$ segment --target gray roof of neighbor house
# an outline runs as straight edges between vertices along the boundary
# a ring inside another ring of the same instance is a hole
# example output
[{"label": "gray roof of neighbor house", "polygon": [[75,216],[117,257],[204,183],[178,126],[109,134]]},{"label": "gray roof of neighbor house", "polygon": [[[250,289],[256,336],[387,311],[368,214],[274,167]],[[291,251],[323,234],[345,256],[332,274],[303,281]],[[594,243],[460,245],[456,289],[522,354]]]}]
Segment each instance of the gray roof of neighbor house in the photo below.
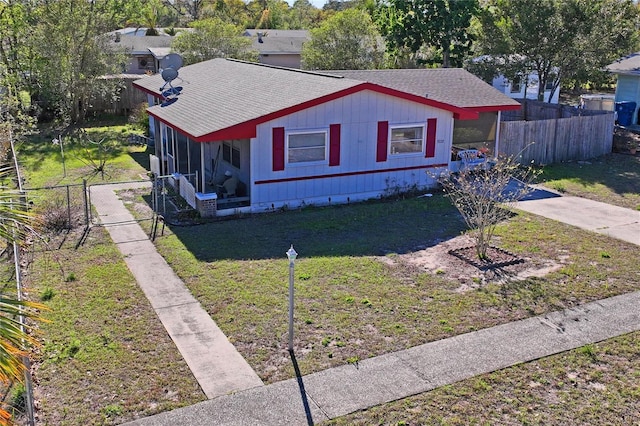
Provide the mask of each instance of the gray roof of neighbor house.
[{"label": "gray roof of neighbor house", "polygon": [[[410,77],[427,79],[433,75],[437,76],[436,82],[445,86],[436,91],[435,86],[427,98],[422,92],[411,92],[411,88],[419,88],[418,82],[403,84],[399,81],[386,85],[349,75],[342,76],[284,68],[224,59],[214,59],[181,68],[177,79],[172,82],[173,87],[183,87],[175,101],[153,106],[147,109],[152,116],[179,129],[197,141],[204,141],[253,137],[257,124],[363,90],[371,90],[451,111],[457,118],[477,118],[477,113],[463,107],[459,104],[474,107],[477,111],[519,108],[519,104],[463,70],[449,69],[426,73],[397,73],[397,80]],[[137,80],[134,85],[155,96],[160,98],[160,89],[165,83],[159,74]],[[483,102],[476,98],[478,93],[487,93],[487,100]],[[392,73],[388,73],[387,80],[393,80]],[[464,93],[471,100],[465,102]],[[391,70],[396,72],[405,70]]]},{"label": "gray roof of neighbor house", "polygon": [[268,54],[300,54],[302,48],[302,44],[310,39],[308,30],[267,30],[247,29],[242,35],[252,37],[253,47],[263,55]]},{"label": "gray roof of neighbor house", "polygon": [[143,36],[121,35],[119,36],[113,36],[110,41],[110,45],[116,48],[120,48],[124,49],[129,53],[133,55],[147,55],[151,53],[149,49],[164,48],[169,48],[174,38],[174,37],[165,35],[161,36]]},{"label": "gray roof of neighbor house", "polygon": [[374,70],[353,70],[325,71],[329,73],[339,75],[349,78],[368,82],[391,88],[416,95],[425,97],[460,107],[476,109],[489,108],[499,106],[520,105],[517,101],[496,90],[491,86],[476,76],[461,68],[439,68],[435,69],[396,69]]},{"label": "gray roof of neighbor house", "polygon": [[622,74],[627,74],[640,75],[640,52],[636,52],[624,57],[619,59],[614,62],[606,67],[606,70],[613,73]]}]

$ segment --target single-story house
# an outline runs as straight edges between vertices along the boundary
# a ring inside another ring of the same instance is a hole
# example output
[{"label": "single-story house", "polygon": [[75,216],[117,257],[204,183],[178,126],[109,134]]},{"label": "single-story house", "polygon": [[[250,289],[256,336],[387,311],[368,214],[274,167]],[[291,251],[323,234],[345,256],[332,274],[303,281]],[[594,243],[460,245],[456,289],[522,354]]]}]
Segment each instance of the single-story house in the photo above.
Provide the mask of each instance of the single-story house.
[{"label": "single-story house", "polygon": [[[178,77],[170,83],[180,92],[165,99],[159,89],[165,84],[160,75],[144,77],[133,84],[148,94],[150,115],[156,128],[156,152],[151,161],[154,170],[171,181],[190,204],[204,216],[243,212],[256,212],[312,204],[345,203],[377,197],[400,190],[429,188],[435,184],[433,175],[458,166],[457,150],[485,147],[489,154],[498,152],[500,112],[519,108],[520,104],[463,69],[427,69],[311,72],[224,59],[214,59],[181,68]],[[218,189],[226,173],[240,181],[234,197],[223,198]]]},{"label": "single-story house", "polygon": [[310,39],[309,32],[306,30],[246,29],[243,34],[244,36],[251,37],[253,42],[252,47],[259,52],[258,60],[260,63],[291,68],[301,68],[301,57],[302,45]]},{"label": "single-story house", "polygon": [[[495,77],[492,82],[493,87],[510,97],[516,99],[529,99],[538,100],[539,81],[537,71],[532,71],[527,74],[519,76],[514,79],[509,79],[502,75]],[[559,102],[559,89],[552,92],[553,86],[553,81],[549,81],[546,85],[544,92],[544,102],[556,104]]]},{"label": "single-story house", "polygon": [[156,73],[160,70],[159,61],[171,52],[171,44],[174,38],[173,36],[165,35],[151,36],[125,35],[115,32],[110,39],[110,45],[115,49],[123,51],[129,56],[129,60],[128,64],[123,72],[126,74],[135,74]]},{"label": "single-story house", "polygon": [[640,52],[635,52],[623,58],[619,59],[606,67],[606,70],[617,75],[617,82],[615,96],[615,102],[635,102],[636,106],[631,115],[631,124],[636,125],[640,124]]},{"label": "single-story house", "polygon": [[[489,55],[483,55],[472,59],[469,65],[472,71],[483,75],[492,86],[497,90],[514,99],[527,99],[538,100],[538,92],[540,84],[537,71],[532,69],[525,56],[517,54],[504,56],[500,55],[495,56]],[[556,90],[553,90],[553,81],[547,81],[544,91],[544,102],[556,104],[559,102],[559,84]],[[497,71],[516,67],[522,70],[514,77],[509,78]],[[488,70],[498,73],[491,78],[486,74]],[[558,69],[553,69],[556,74]]]}]

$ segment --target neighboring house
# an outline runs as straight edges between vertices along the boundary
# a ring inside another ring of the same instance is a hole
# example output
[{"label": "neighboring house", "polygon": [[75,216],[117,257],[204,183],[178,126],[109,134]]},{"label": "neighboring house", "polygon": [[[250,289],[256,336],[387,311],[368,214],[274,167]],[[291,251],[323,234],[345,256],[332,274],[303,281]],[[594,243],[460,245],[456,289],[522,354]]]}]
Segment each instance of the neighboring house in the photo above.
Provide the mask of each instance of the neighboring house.
[{"label": "neighboring house", "polygon": [[309,40],[309,32],[306,30],[281,30],[259,29],[247,29],[242,35],[252,37],[253,41],[252,47],[259,52],[259,62],[265,64],[299,69],[301,66],[301,53],[303,43]]},{"label": "neighboring house", "polygon": [[615,96],[615,102],[635,102],[635,108],[631,113],[631,124],[635,125],[640,124],[640,57],[640,52],[636,52],[614,62],[606,67],[606,70],[617,75],[617,82]]},{"label": "neighboring house", "polygon": [[122,49],[130,58],[129,62],[123,73],[134,74],[157,73],[159,69],[159,61],[172,51],[170,47],[174,37],[166,35],[153,36],[123,35],[116,32],[112,35],[111,46],[116,49]]},{"label": "neighboring house", "polygon": [[[310,204],[344,203],[378,197],[400,190],[423,189],[435,185],[433,175],[458,166],[454,153],[459,148],[487,146],[497,152],[500,111],[520,108],[519,103],[500,93],[478,78],[461,69],[433,69],[358,71],[333,71],[331,75],[224,59],[215,59],[181,68],[174,85],[183,88],[178,96],[166,102],[158,90],[164,83],[160,76],[146,76],[133,84],[150,95],[149,112],[156,126],[156,158],[152,158],[155,170],[162,175],[168,175],[188,202],[205,216],[239,212],[258,212]],[[216,184],[221,182],[227,171],[240,181],[235,198],[218,199]],[[454,145],[454,134],[459,125],[466,135]]]},{"label": "neighboring house", "polygon": [[[509,79],[502,75],[494,78],[492,82],[492,86],[501,92],[514,99],[527,99],[538,100],[539,81],[537,71],[532,71],[527,74],[514,79]],[[552,97],[551,93],[553,85],[553,81],[547,83],[544,92],[544,102],[557,104],[559,100],[559,90],[555,90]],[[551,96],[551,102],[549,100]]]},{"label": "neighboring house", "polygon": [[[505,75],[500,74],[492,79],[491,84],[494,88],[506,95],[514,99],[527,99],[538,100],[539,79],[537,71],[531,69],[530,71],[522,72],[515,78],[509,79]],[[477,70],[479,74],[484,74],[498,70],[502,70],[515,67],[527,68],[525,56],[513,54],[507,57],[499,56],[483,55],[472,59],[471,66],[473,71]],[[549,81],[546,85],[544,92],[544,102],[557,104],[559,100],[559,87],[551,94],[553,87],[553,81]]]}]

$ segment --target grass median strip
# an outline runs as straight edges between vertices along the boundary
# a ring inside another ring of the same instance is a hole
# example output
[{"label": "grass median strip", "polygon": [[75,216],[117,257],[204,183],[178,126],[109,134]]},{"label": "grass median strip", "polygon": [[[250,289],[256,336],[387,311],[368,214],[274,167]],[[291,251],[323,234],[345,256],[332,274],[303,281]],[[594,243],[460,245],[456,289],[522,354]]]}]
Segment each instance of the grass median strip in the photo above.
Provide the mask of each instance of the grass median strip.
[{"label": "grass median strip", "polygon": [[640,421],[640,331],[598,343],[588,345],[567,352],[469,379],[428,392],[354,413],[326,423],[337,426],[392,425],[450,425],[491,424],[546,425],[575,424],[618,424],[633,425]]}]

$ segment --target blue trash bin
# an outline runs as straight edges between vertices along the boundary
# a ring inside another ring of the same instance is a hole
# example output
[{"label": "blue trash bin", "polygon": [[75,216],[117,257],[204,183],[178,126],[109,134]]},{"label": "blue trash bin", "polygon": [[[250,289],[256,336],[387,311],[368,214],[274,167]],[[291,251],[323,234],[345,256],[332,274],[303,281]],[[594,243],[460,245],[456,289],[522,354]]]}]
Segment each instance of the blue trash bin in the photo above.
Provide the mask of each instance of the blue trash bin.
[{"label": "blue trash bin", "polygon": [[615,110],[617,114],[617,120],[619,125],[624,126],[628,126],[632,124],[633,120],[633,114],[635,111],[636,106],[636,102],[628,101],[621,101],[615,103]]}]

